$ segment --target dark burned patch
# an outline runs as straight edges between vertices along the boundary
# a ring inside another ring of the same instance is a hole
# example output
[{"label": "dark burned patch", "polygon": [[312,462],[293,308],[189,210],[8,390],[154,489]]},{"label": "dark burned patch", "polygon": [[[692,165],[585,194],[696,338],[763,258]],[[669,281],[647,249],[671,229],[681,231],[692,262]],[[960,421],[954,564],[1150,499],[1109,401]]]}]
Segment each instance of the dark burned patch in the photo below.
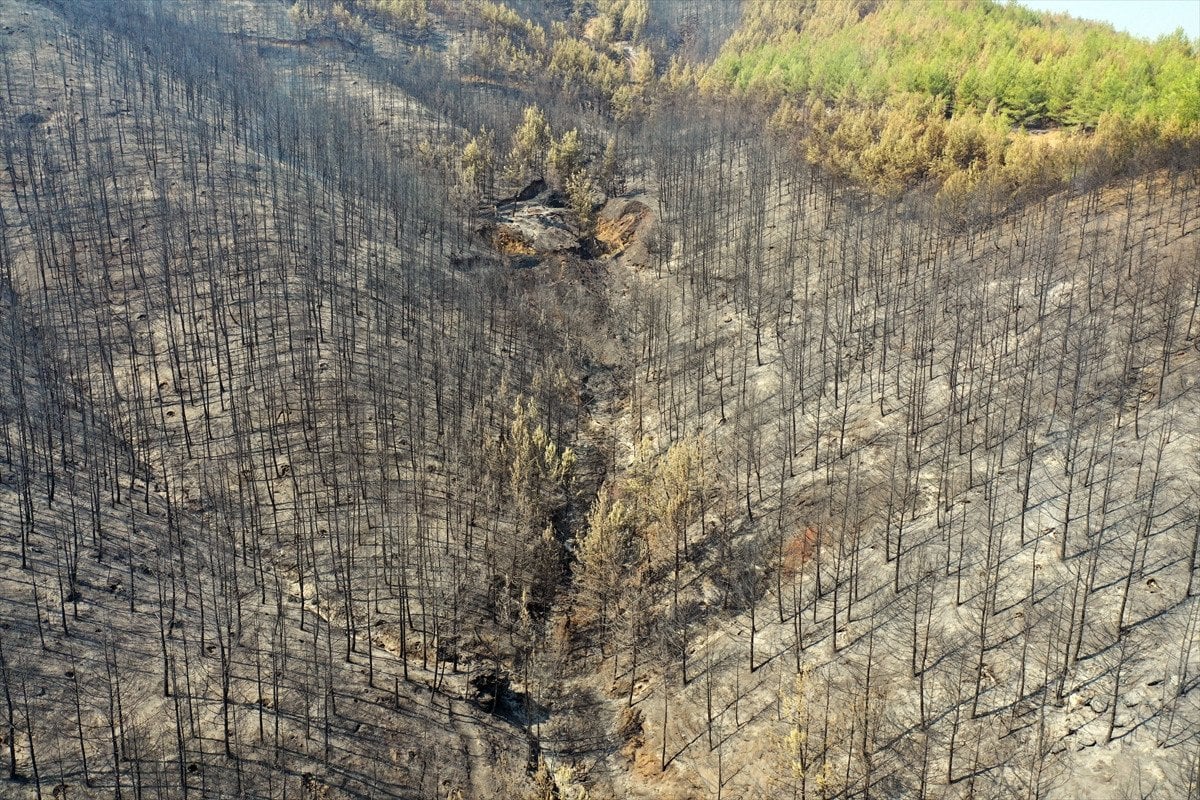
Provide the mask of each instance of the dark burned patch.
[{"label": "dark burned patch", "polygon": [[466,273],[473,272],[490,265],[490,261],[482,256],[471,254],[473,255],[453,256],[449,259],[450,266],[457,271]]},{"label": "dark burned patch", "polygon": [[522,202],[532,200],[547,189],[547,185],[545,181],[541,179],[537,179],[530,183],[518,192],[511,200],[517,202]]},{"label": "dark burned patch", "polygon": [[547,721],[549,717],[549,710],[535,702],[527,693],[514,690],[508,677],[498,673],[492,672],[479,675],[471,680],[474,693],[473,700],[480,709],[518,726],[524,726]]},{"label": "dark burned patch", "polygon": [[585,259],[595,259],[613,252],[605,243],[593,236],[580,239],[579,255]]},{"label": "dark burned patch", "polygon": [[567,197],[562,192],[555,190],[550,190],[542,194],[538,199],[539,203],[547,208],[558,209],[566,209],[568,205]]},{"label": "dark burned patch", "polygon": [[44,124],[48,119],[44,115],[34,112],[25,112],[17,117],[17,122],[22,125],[33,126]]}]

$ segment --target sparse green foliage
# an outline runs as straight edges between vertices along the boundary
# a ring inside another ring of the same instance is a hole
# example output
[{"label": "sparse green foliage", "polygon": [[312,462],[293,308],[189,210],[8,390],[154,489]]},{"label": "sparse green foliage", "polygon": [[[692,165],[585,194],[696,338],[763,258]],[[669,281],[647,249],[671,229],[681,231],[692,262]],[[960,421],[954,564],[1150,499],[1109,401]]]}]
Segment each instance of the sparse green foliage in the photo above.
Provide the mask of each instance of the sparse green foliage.
[{"label": "sparse green foliage", "polygon": [[619,193],[619,185],[621,179],[617,140],[615,136],[608,138],[598,174],[601,187],[606,193],[611,195]]},{"label": "sparse green foliage", "polygon": [[600,0],[596,4],[597,15],[588,23],[587,30],[588,34],[599,41],[606,42],[617,40],[635,41],[641,36],[649,17],[649,9],[648,0]]},{"label": "sparse green foliage", "polygon": [[533,787],[528,796],[528,800],[589,800],[590,794],[582,783],[580,771],[570,765],[552,765],[539,758],[537,770],[533,774]]},{"label": "sparse green foliage", "polygon": [[790,788],[798,797],[827,798],[838,796],[843,788],[849,754],[842,749],[849,745],[842,727],[847,720],[846,708],[831,708],[829,695],[834,689],[828,682],[826,676],[814,676],[812,665],[805,664],[795,677],[791,690],[782,697],[782,717],[786,724],[785,733],[777,746],[782,757],[784,769],[790,773]]},{"label": "sparse green foliage", "polygon": [[429,25],[429,0],[354,0],[353,5],[358,9],[369,14],[375,15],[388,24],[418,30],[422,30]]},{"label": "sparse green foliage", "polygon": [[811,667],[806,665],[794,679],[792,691],[783,697],[783,716],[787,724],[786,733],[781,744],[787,768],[791,775],[792,787],[804,796],[805,783],[812,766],[813,757],[809,731],[810,722],[809,703],[809,696],[812,690],[812,680]]},{"label": "sparse green foliage", "polygon": [[655,63],[653,55],[647,47],[640,46],[632,52],[630,69],[632,82],[643,87],[652,80],[655,74]]},{"label": "sparse green foliage", "polygon": [[367,27],[363,20],[343,4],[336,2],[327,6],[311,3],[296,2],[289,8],[289,17],[300,33],[307,39],[327,37],[341,39],[351,44],[359,44],[367,33]]},{"label": "sparse green foliage", "polygon": [[539,758],[537,768],[533,776],[533,787],[527,796],[527,800],[555,800],[557,793],[554,776],[549,766],[544,760]]},{"label": "sparse green foliage", "polygon": [[641,447],[637,464],[631,471],[626,487],[639,528],[645,538],[651,565],[663,565],[673,554],[685,535],[687,527],[697,520],[701,497],[709,490],[709,478],[703,465],[701,443],[694,439],[686,439],[671,445],[666,453],[651,459],[646,442]]},{"label": "sparse green foliage", "polygon": [[580,227],[583,236],[591,236],[595,223],[595,208],[596,186],[590,174],[585,169],[576,169],[566,181],[566,193],[570,207]]},{"label": "sparse green foliage", "polygon": [[579,578],[585,594],[590,598],[591,604],[600,608],[602,614],[610,599],[614,597],[631,557],[631,535],[629,510],[620,499],[612,499],[606,494],[598,497],[588,515],[587,528],[578,546],[577,555],[581,571]]},{"label": "sparse green foliage", "polygon": [[504,449],[509,481],[509,492],[522,515],[529,520],[546,519],[565,502],[565,492],[576,458],[571,447],[561,448],[553,441],[540,422],[532,401],[518,398],[512,409],[513,417]]},{"label": "sparse green foliage", "polygon": [[567,84],[578,84],[589,88],[609,99],[626,81],[626,69],[623,63],[605,48],[598,48],[581,39],[566,37],[556,39],[552,47],[549,65],[551,72],[561,76]]},{"label": "sparse green foliage", "polygon": [[506,178],[512,181],[526,181],[543,175],[547,150],[551,140],[550,128],[542,112],[535,106],[529,106],[525,110],[522,122],[514,132],[505,172]]},{"label": "sparse green foliage", "polygon": [[484,195],[490,188],[492,179],[494,150],[494,136],[485,128],[476,136],[472,137],[464,147],[461,162],[462,183],[477,195]]},{"label": "sparse green foliage", "polygon": [[554,782],[557,786],[559,800],[589,800],[590,795],[586,788],[581,782],[581,776],[579,770],[569,765],[556,766],[553,772]]},{"label": "sparse green foliage", "polygon": [[581,168],[583,159],[582,144],[577,129],[571,129],[563,134],[560,138],[551,142],[548,158],[549,165],[556,180],[565,185],[570,178]]}]

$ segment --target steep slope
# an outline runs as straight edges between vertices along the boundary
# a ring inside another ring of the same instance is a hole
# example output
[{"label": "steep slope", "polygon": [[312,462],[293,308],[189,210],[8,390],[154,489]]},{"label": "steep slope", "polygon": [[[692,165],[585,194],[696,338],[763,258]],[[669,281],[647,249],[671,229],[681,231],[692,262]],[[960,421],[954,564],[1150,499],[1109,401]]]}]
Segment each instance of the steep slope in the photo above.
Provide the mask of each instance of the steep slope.
[{"label": "steep slope", "polygon": [[[641,777],[616,794],[715,796],[719,784],[731,796],[875,790],[903,796],[1003,795],[1032,785],[1040,795],[1080,796],[1102,785],[1112,797],[1152,779],[1186,794],[1196,757],[1195,440],[1197,241],[1195,172],[1150,176],[1119,189],[1054,197],[998,224],[960,231],[888,204],[872,209],[823,195],[788,165],[751,146],[665,202],[680,229],[659,270],[630,269],[619,284],[639,326],[637,351],[657,354],[634,372],[628,429],[663,443],[697,440],[719,486],[688,531],[692,553],[673,580],[670,562],[648,570],[628,613],[643,619],[644,633],[613,659],[615,703],[626,703],[626,683],[646,722]],[[687,240],[687,226],[714,213],[718,235]],[[662,653],[654,667],[633,659],[638,646]]]},{"label": "steep slope", "polygon": [[[885,200],[802,158],[787,126],[762,133],[769,108],[689,91],[680,77],[724,38],[682,4],[424,3],[0,3],[7,25],[0,127],[7,178],[0,189],[0,353],[10,377],[0,394],[0,601],[6,796],[425,797],[919,797],[1200,794],[1198,438],[1200,178],[1186,142],[1157,162],[1061,174],[1019,199],[897,190]],[[686,57],[647,71],[646,53]]]},{"label": "steep slope", "polygon": [[[305,56],[268,63],[219,33],[124,9],[66,8],[67,18],[33,4],[9,3],[17,45],[5,50],[9,88],[4,121],[11,182],[2,202],[12,373],[38,378],[9,405],[8,454],[22,469],[5,504],[5,655],[32,695],[21,715],[45,779],[103,795],[144,780],[158,790],[271,795],[311,781],[348,793],[422,797],[522,784],[530,751],[523,731],[471,702],[470,677],[438,659],[454,650],[462,621],[515,612],[526,586],[543,580],[530,555],[543,546],[540,530],[518,530],[506,511],[476,521],[472,506],[494,489],[481,473],[497,455],[462,443],[492,441],[505,432],[516,388],[570,369],[570,356],[540,347],[559,336],[525,313],[526,291],[477,254],[462,223],[439,212],[440,179],[399,160],[375,113],[403,128],[412,102],[371,107],[348,95],[328,104]],[[552,425],[571,422],[552,386],[545,393]],[[32,779],[33,752],[20,752],[16,771]],[[55,719],[80,716],[79,743]]]}]

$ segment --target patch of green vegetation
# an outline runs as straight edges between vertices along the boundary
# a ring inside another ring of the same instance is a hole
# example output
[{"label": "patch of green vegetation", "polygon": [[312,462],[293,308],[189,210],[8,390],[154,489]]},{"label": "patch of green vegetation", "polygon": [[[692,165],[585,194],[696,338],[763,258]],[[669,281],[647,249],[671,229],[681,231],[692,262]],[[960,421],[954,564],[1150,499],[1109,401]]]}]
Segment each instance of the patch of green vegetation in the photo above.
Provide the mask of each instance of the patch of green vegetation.
[{"label": "patch of green vegetation", "polygon": [[[764,99],[776,109],[770,123],[778,133],[790,137],[805,158],[844,178],[889,195],[921,183],[932,183],[952,205],[978,190],[997,198],[1039,194],[1083,174],[1102,178],[1129,168],[1145,168],[1200,141],[1200,53],[1180,32],[1152,42],[1121,33],[1106,25],[1035,12],[1015,4],[969,0],[829,0],[801,2],[749,0],[742,24],[707,71],[693,80],[712,94],[725,94],[731,87],[745,98]],[[1053,129],[1055,136],[1030,136]]]},{"label": "patch of green vegetation", "polygon": [[747,91],[784,95],[808,94],[829,102],[846,101],[876,106],[901,93],[943,99],[948,114],[993,112],[1011,124],[1032,128],[1072,126],[1094,129],[1106,112],[1128,120],[1150,119],[1162,126],[1183,129],[1200,123],[1200,59],[1195,45],[1180,32],[1150,42],[1116,31],[1109,26],[985,0],[949,0],[945,2],[876,2],[869,0],[811,3],[758,1],[750,4],[741,27],[730,39],[710,71],[711,78]]}]

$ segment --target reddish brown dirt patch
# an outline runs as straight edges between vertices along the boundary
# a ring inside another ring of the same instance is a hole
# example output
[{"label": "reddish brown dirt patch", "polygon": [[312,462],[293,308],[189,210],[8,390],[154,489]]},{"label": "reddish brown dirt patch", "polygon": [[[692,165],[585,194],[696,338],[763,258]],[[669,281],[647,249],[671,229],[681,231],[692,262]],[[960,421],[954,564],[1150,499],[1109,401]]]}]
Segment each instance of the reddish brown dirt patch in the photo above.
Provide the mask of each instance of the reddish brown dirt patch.
[{"label": "reddish brown dirt patch", "polygon": [[820,534],[818,530],[810,526],[801,533],[794,534],[784,543],[782,569],[784,575],[790,577],[796,575],[804,565],[813,557]]}]

